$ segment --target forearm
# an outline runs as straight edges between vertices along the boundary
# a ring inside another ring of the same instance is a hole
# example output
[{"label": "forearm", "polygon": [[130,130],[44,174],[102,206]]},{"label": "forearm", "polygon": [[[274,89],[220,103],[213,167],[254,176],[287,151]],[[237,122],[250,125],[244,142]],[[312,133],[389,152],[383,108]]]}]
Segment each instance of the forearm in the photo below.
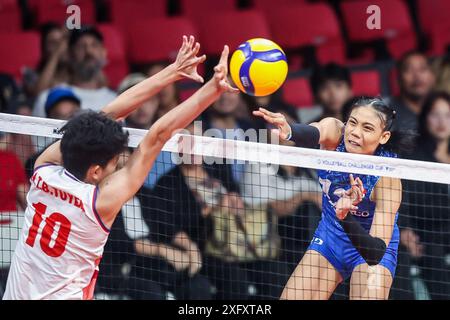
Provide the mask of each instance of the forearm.
[{"label": "forearm", "polygon": [[132,112],[144,102],[159,92],[168,85],[180,79],[173,64],[168,66],[153,76],[137,84],[124,92],[108,105],[101,110],[115,119],[122,119]]},{"label": "forearm", "polygon": [[367,264],[371,265],[375,265],[379,263],[383,257],[385,253],[386,249],[386,243],[381,239],[377,237],[374,237],[364,230],[360,224],[351,214],[347,214],[347,216],[340,222],[343,228],[347,234],[353,245],[358,251],[362,257],[366,260]]},{"label": "forearm", "polygon": [[[175,130],[184,128],[194,121],[206,108],[212,104],[219,98],[221,93],[218,89],[214,81],[215,80],[210,80],[189,98],[173,109],[171,110],[155,122],[151,129],[155,131],[156,135],[162,144],[165,144],[171,137]],[[152,144],[155,142],[146,140],[142,142]]]},{"label": "forearm", "polygon": [[286,200],[279,200],[271,202],[271,206],[275,213],[280,217],[288,215],[293,213],[299,205],[306,201],[310,201],[316,203],[320,202],[321,197],[321,193],[317,192],[299,192],[294,195],[290,199]]},{"label": "forearm", "polygon": [[51,82],[55,75],[57,69],[59,57],[55,56],[52,56],[49,61],[45,66],[38,79],[35,90],[35,94],[38,94],[43,91],[51,87]]},{"label": "forearm", "polygon": [[172,242],[173,244],[182,248],[189,252],[190,252],[193,250],[197,250],[197,247],[195,243],[191,241],[189,237],[186,233],[182,232],[178,232],[180,233],[177,233]]},{"label": "forearm", "polygon": [[150,240],[146,239],[139,239],[134,242],[136,253],[145,256],[158,256],[160,251],[160,244],[158,243],[151,242]]},{"label": "forearm", "polygon": [[320,132],[317,126],[298,123],[294,123],[290,125],[291,129],[291,140],[299,147],[311,148],[315,148],[319,144],[320,136]]}]

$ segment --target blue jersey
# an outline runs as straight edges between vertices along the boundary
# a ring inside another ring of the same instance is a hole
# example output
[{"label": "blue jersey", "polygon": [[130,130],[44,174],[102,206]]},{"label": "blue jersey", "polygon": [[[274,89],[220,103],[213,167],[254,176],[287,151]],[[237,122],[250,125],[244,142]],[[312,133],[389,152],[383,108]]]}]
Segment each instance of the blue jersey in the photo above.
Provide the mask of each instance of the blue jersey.
[{"label": "blue jersey", "polygon": [[[319,181],[322,187],[323,192],[322,211],[322,219],[336,226],[336,232],[344,232],[336,216],[334,204],[339,200],[341,193],[351,188],[350,183],[350,173],[338,172],[326,170],[318,170]],[[350,212],[359,222],[366,231],[369,231],[371,227],[375,211],[375,202],[371,201],[370,197],[380,177],[378,176],[368,175],[352,174],[355,179],[359,177],[363,183],[364,188],[366,192],[365,196],[362,201],[358,204],[358,210]],[[395,153],[383,150],[380,146],[375,153],[376,156],[389,157],[398,157]],[[344,141],[342,138],[340,143],[336,149],[339,152],[346,152]]]},{"label": "blue jersey", "polygon": [[[322,218],[315,233],[309,249],[314,250],[319,252],[340,272],[344,279],[348,278],[353,270],[357,265],[365,262],[354,247],[338,220],[334,206],[341,196],[343,192],[351,188],[350,183],[350,173],[339,172],[327,170],[318,170],[319,181],[322,187],[323,194],[322,203]],[[353,174],[354,178],[360,178],[366,191],[365,197],[358,205],[358,210],[350,212],[366,231],[369,232],[373,221],[376,203],[369,199],[380,177],[371,175]],[[397,224],[398,214],[397,211],[391,242],[388,247],[385,256],[380,263],[389,269],[393,276],[395,271],[399,238],[399,232]],[[376,156],[389,157],[397,157],[397,154],[384,150],[380,145],[375,154]],[[345,148],[344,139],[342,139],[336,150],[339,152],[347,152]]]}]

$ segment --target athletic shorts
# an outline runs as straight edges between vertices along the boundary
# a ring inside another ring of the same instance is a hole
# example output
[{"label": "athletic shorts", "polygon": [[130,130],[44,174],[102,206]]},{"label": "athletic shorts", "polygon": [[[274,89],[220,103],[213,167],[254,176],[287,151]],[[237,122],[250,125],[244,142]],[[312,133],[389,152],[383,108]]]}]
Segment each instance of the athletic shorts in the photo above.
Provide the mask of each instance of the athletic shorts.
[{"label": "athletic shorts", "polygon": [[[366,263],[364,259],[353,245],[345,232],[339,230],[334,226],[330,226],[331,223],[322,219],[307,250],[313,250],[318,252],[328,260],[341,275],[344,281],[348,279],[352,274],[353,271],[358,265]],[[393,279],[394,277],[397,264],[397,259],[399,240],[399,230],[397,225],[395,225],[391,240],[382,259],[379,264],[387,268],[390,272]]]}]

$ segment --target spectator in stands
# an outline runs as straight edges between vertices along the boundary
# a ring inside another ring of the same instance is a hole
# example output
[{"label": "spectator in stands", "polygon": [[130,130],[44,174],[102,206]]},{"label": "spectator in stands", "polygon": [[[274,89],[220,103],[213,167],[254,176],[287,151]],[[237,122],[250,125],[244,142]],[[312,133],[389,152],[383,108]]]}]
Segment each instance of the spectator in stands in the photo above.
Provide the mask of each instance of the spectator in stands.
[{"label": "spectator in stands", "polygon": [[[185,157],[189,159],[191,163],[184,162],[163,176],[158,182],[154,190],[155,200],[153,207],[159,223],[158,233],[169,236],[177,230],[183,230],[198,247],[203,256],[203,263],[202,273],[208,276],[217,290],[216,299],[246,299],[254,297],[278,298],[288,276],[288,270],[285,264],[277,260],[279,249],[279,238],[276,227],[276,216],[267,211],[267,206],[245,207],[242,199],[239,194],[239,186],[232,178],[230,167],[219,164],[213,165],[202,164],[196,157]],[[257,292],[251,292],[251,287],[256,288]],[[191,133],[194,126],[190,126]]]},{"label": "spectator in stands", "polygon": [[[256,134],[252,137],[248,130],[252,130],[257,133],[252,123],[245,119],[238,119],[235,115],[236,110],[244,107],[241,95],[233,93],[224,93],[213,105],[202,114],[202,130],[207,131],[210,136],[244,141],[250,139],[256,139],[258,138]],[[224,166],[230,166],[232,174],[231,178],[236,182],[240,182],[243,176],[244,170],[244,163],[237,161],[233,161],[232,163],[224,161],[222,162]]]},{"label": "spectator in stands", "polygon": [[[156,120],[158,111],[161,106],[160,102],[161,98],[161,95],[156,95],[146,102],[139,108],[129,115],[125,121],[125,126],[138,129],[148,130],[154,121]],[[171,153],[169,152],[162,151],[158,156],[144,184],[145,187],[152,189],[160,177],[176,166],[171,159]],[[135,73],[127,76],[120,84],[118,90],[118,95],[140,82],[146,79],[145,74]]]},{"label": "spectator in stands", "polygon": [[35,96],[44,91],[60,84],[69,82],[68,30],[57,24],[49,22],[41,27],[41,57],[37,69],[36,82],[32,90],[33,95]]},{"label": "spectator in stands", "polygon": [[450,53],[445,56],[440,58],[437,58],[433,63],[433,67],[434,73],[436,76],[436,84],[434,90],[440,91],[444,91],[450,94]]},{"label": "spectator in stands", "polygon": [[[14,152],[23,164],[27,159],[36,152],[31,136],[21,134],[9,133],[4,136],[2,140],[3,147],[9,151]],[[12,97],[9,101],[8,109],[4,111],[11,114],[14,114],[26,116],[30,116],[32,111],[32,106],[31,101],[27,98],[23,92],[17,91],[14,97]]]},{"label": "spectator in stands", "polygon": [[[157,119],[175,107],[181,102],[180,99],[179,92],[178,88],[174,82],[173,84],[169,85],[160,91],[160,93],[158,94],[160,102],[157,113]],[[166,66],[163,64],[155,64],[148,69],[147,76],[151,76],[157,73],[162,70]]]},{"label": "spectator in stands", "polygon": [[12,76],[8,75],[9,74],[0,73],[0,112],[7,112],[12,102],[20,92],[18,87],[15,81]]},{"label": "spectator in stands", "polygon": [[[79,97],[68,87],[55,87],[49,91],[45,105],[45,113],[47,118],[62,120],[69,120],[81,110],[81,102]],[[35,143],[41,144],[42,149],[28,158],[25,163],[25,168],[28,178],[30,178],[34,169],[34,165],[37,158],[45,148],[44,146],[49,144],[47,139],[37,139]]]},{"label": "spectator in stands", "polygon": [[80,99],[70,88],[62,87],[57,87],[50,90],[45,105],[45,112],[47,118],[63,120],[67,120],[71,119],[74,115],[80,111],[81,107],[81,103]]},{"label": "spectator in stands", "polygon": [[[401,242],[408,250],[413,260],[421,269],[421,277],[425,280],[429,293],[433,299],[450,299],[450,227],[449,218],[450,194],[448,186],[449,185],[405,180],[405,205],[402,211],[408,220],[404,223],[407,227],[401,230]],[[419,160],[450,164],[450,94],[442,92],[436,92],[429,95],[424,102],[419,118],[419,138],[415,150],[414,159]]]},{"label": "spectator in stands", "polygon": [[430,63],[425,55],[418,51],[412,51],[405,54],[399,61],[397,66],[398,74],[398,81],[400,89],[400,95],[392,99],[391,103],[397,112],[397,120],[396,125],[404,130],[410,129],[417,130],[418,120],[418,116],[421,111],[423,103],[425,99],[432,89],[435,83],[435,77],[431,69]]},{"label": "spectator in stands", "polygon": [[[69,59],[70,75],[69,86],[80,99],[82,109],[91,109],[95,111],[99,110],[110,102],[116,97],[116,93],[105,86],[105,78],[102,70],[106,62],[106,50],[103,43],[103,37],[99,31],[92,27],[83,27],[79,29],[72,30],[69,40]],[[41,117],[45,117],[45,102],[49,91],[44,91],[38,97],[34,107],[33,114]]]},{"label": "spectator in stands", "polygon": [[[7,278],[8,270],[15,247],[22,229],[23,221],[23,212],[26,207],[26,195],[29,188],[22,163],[14,153],[0,148],[0,258],[0,293],[5,286]],[[3,138],[3,133],[0,133],[0,139]]]},{"label": "spectator in stands", "polygon": [[[100,267],[102,271],[99,278],[98,291],[108,293],[122,293],[134,299],[167,299],[169,291],[178,299],[211,299],[210,285],[206,277],[198,273],[201,267],[200,254],[195,245],[184,232],[177,232],[168,241],[163,243],[155,241],[166,235],[158,235],[158,225],[152,220],[153,196],[150,189],[142,187],[136,195],[126,203],[113,225]],[[118,167],[122,166],[132,150],[128,150],[119,160]]]},{"label": "spectator in stands", "polygon": [[[127,117],[125,121],[125,126],[129,127],[148,130],[151,126],[155,120],[156,113],[158,109],[159,105],[159,96],[154,96],[149,100],[145,102]],[[146,79],[146,75],[138,73],[134,73],[127,76],[120,84],[118,88],[118,94],[120,94],[142,81]]]},{"label": "spectator in stands", "polygon": [[310,122],[317,122],[326,117],[333,117],[338,119],[344,121],[343,114],[343,108],[345,103],[353,97],[351,79],[349,70],[345,67],[334,63],[328,63],[328,64],[316,67],[313,71],[310,79],[310,83],[313,93],[315,101],[323,110],[322,114],[316,119]]}]

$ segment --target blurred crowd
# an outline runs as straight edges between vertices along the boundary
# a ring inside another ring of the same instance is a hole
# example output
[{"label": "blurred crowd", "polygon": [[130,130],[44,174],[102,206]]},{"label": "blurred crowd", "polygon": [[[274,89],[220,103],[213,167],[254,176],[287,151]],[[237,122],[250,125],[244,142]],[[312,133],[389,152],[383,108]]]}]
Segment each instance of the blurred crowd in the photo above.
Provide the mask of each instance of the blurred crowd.
[{"label": "blurred crowd", "polygon": [[[222,164],[175,164],[170,153],[162,152],[141,189],[124,207],[113,226],[101,265],[97,291],[97,297],[144,299],[277,299],[288,278],[305,251],[320,217],[322,196],[315,170],[284,166],[275,170],[264,163],[250,164],[237,162]],[[37,67],[28,73],[29,81],[18,87],[13,77],[7,74],[0,74],[0,112],[65,120],[87,109],[99,110],[121,93],[165,67],[164,63],[150,65],[126,76],[115,91],[110,88],[104,72],[107,56],[102,33],[93,27],[85,27],[69,32],[57,24],[49,23],[41,29],[41,58]],[[450,299],[450,225],[448,215],[450,204],[450,190],[448,185],[403,180],[404,196],[400,214],[401,242],[397,274],[390,296],[396,299]],[[399,94],[386,97],[397,111],[396,129],[409,129],[417,132],[416,147],[402,158],[450,164],[450,59],[444,56],[431,59],[419,51],[409,51],[396,62]],[[202,129],[236,130],[235,139],[245,140],[241,133],[251,128],[270,129],[266,124],[252,117],[251,112],[260,106],[282,113],[292,122],[314,122],[326,117],[335,117],[345,122],[348,109],[355,98],[349,68],[344,65],[329,63],[312,66],[309,80],[314,99],[309,115],[284,101],[280,92],[268,97],[254,97],[226,93],[201,116]],[[43,142],[30,136],[0,133],[0,226],[2,230],[1,281],[5,282],[11,252],[14,248],[14,239],[21,227],[20,215],[7,214],[24,211],[26,205],[25,196],[35,159],[51,140]],[[164,89],[126,118],[123,126],[146,130],[159,118],[182,101],[179,87],[175,84]],[[346,298],[348,287],[344,283],[333,296],[337,299]],[[133,148],[123,154],[121,162],[126,161]],[[187,130],[194,131],[194,123]]]}]

